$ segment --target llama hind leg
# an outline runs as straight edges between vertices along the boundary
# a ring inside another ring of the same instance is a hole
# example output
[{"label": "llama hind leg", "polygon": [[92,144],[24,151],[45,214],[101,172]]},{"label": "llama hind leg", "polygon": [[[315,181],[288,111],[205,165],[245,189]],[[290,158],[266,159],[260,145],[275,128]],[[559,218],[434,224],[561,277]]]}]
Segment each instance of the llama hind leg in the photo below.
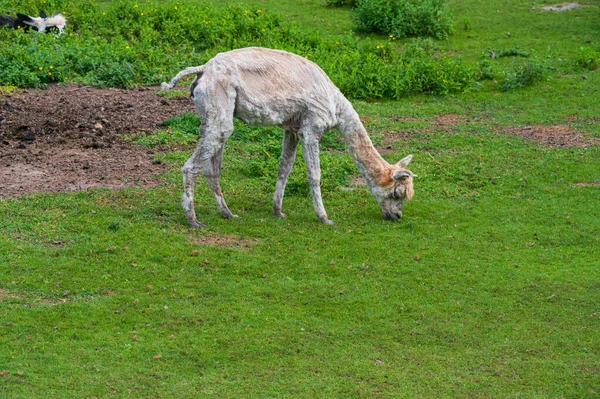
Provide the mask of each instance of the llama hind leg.
[{"label": "llama hind leg", "polygon": [[197,177],[200,172],[205,169],[210,159],[216,155],[221,146],[206,138],[211,136],[201,129],[201,139],[199,145],[192,155],[187,161],[182,169],[184,190],[182,198],[182,205],[189,223],[191,227],[201,228],[206,226],[197,220],[194,205],[194,190]]},{"label": "llama hind leg", "polygon": [[286,184],[294,163],[296,155],[296,151],[298,140],[297,134],[291,131],[285,130],[283,140],[282,151],[278,173],[278,178],[274,195],[273,211],[275,216],[281,218],[285,218],[286,216],[282,211],[282,203]]},{"label": "llama hind leg", "polygon": [[312,196],[313,206],[318,217],[321,222],[328,225],[335,225],[335,223],[328,218],[323,204],[320,187],[320,178],[321,174],[319,156],[319,147],[318,138],[311,136],[302,139],[302,146],[307,169],[307,176]]},{"label": "llama hind leg", "polygon": [[220,212],[223,217],[228,219],[231,218],[238,217],[238,215],[234,215],[229,209],[225,201],[220,185],[220,178],[223,152],[224,146],[221,146],[220,148],[207,164],[204,170],[204,173],[206,177],[212,193],[215,199]]}]

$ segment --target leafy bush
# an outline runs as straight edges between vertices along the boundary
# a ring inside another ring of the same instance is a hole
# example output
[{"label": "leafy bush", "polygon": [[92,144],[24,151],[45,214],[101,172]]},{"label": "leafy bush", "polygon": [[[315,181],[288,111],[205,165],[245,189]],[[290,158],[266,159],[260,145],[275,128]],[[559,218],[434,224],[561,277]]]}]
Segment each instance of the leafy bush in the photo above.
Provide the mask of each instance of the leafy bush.
[{"label": "leafy bush", "polygon": [[494,74],[492,68],[492,63],[488,60],[483,60],[478,64],[479,68],[478,71],[479,79],[482,80],[490,80],[494,78]]},{"label": "leafy bush", "polygon": [[501,83],[500,87],[502,91],[509,91],[532,85],[537,82],[543,80],[546,74],[546,69],[544,64],[539,61],[535,60],[526,64],[518,66],[515,71],[506,73],[505,80]]},{"label": "leafy bush", "polygon": [[325,4],[328,6],[333,7],[347,6],[345,5],[353,6],[356,4],[356,0],[325,0]]},{"label": "leafy bush", "polygon": [[497,57],[522,57],[526,58],[529,57],[529,53],[526,51],[522,50],[519,46],[514,46],[516,47],[506,48],[502,49],[496,52]]},{"label": "leafy bush", "polygon": [[440,53],[430,41],[419,41],[409,44],[403,53],[389,43],[384,45],[369,39],[361,40],[352,33],[332,39],[325,39],[319,35],[302,32],[293,26],[285,24],[279,16],[265,12],[257,7],[230,6],[222,8],[182,5],[177,2],[153,3],[138,3],[132,0],[124,0],[100,6],[93,1],[72,3],[62,0],[10,1],[0,0],[0,4],[7,13],[24,12],[35,13],[42,8],[49,12],[63,11],[68,19],[66,33],[61,36],[29,34],[7,29],[0,29],[0,85],[12,85],[22,87],[43,87],[49,83],[72,82],[102,86],[127,87],[145,84],[155,84],[167,80],[184,67],[201,64],[219,52],[247,46],[261,46],[291,51],[317,62],[348,97],[360,99],[397,98],[416,93],[444,94],[468,90],[473,82],[472,70],[458,58],[450,58]]},{"label": "leafy bush", "polygon": [[444,0],[357,0],[356,6],[350,14],[359,31],[386,34],[396,37],[427,36],[445,40],[453,31],[453,20]]},{"label": "leafy bush", "polygon": [[594,49],[587,47],[582,47],[576,61],[577,65],[585,69],[594,70],[600,67],[600,51],[595,51]]}]

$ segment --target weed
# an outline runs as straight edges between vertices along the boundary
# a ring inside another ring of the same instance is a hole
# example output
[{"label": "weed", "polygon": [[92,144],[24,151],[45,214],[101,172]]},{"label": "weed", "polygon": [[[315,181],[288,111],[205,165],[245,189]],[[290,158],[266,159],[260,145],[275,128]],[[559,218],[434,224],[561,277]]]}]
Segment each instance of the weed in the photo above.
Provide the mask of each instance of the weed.
[{"label": "weed", "polygon": [[453,31],[453,22],[451,14],[444,0],[425,0],[421,1],[411,0],[357,0],[356,6],[350,14],[359,31],[390,34],[396,37],[427,36],[445,40]]},{"label": "weed", "polygon": [[483,60],[479,62],[478,67],[478,73],[479,79],[484,80],[490,80],[494,79],[494,75],[493,71],[492,64],[489,60]]},{"label": "weed", "polygon": [[589,47],[582,47],[576,60],[576,64],[580,67],[589,70],[594,70],[600,67],[600,51],[597,51]]},{"label": "weed", "polygon": [[517,66],[514,71],[505,73],[505,78],[500,85],[500,89],[503,91],[509,91],[524,87],[529,86],[544,79],[546,74],[546,68],[544,63],[540,61],[534,60],[523,65]]},{"label": "weed", "polygon": [[526,58],[530,56],[529,52],[523,50],[518,46],[514,46],[516,47],[504,48],[496,52],[497,57],[522,57]]}]

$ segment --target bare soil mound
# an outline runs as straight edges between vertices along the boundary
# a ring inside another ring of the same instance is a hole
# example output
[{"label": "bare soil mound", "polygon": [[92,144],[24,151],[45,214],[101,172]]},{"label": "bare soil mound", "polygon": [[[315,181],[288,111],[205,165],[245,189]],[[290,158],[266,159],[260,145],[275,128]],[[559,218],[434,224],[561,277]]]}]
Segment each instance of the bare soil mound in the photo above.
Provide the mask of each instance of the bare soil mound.
[{"label": "bare soil mound", "polygon": [[556,125],[552,126],[540,125],[535,126],[528,126],[520,128],[514,128],[506,131],[506,133],[518,135],[542,144],[560,147],[585,147],[596,144],[600,144],[600,139],[596,138],[586,138],[577,130],[565,125]]},{"label": "bare soil mound", "polygon": [[148,186],[156,184],[155,174],[165,168],[161,165],[153,164],[151,157],[153,151],[126,142],[120,135],[156,130],[159,122],[182,113],[193,106],[189,98],[179,97],[169,99],[156,95],[157,88],[143,88],[127,90],[109,88],[100,89],[83,86],[71,86],[53,85],[44,90],[32,89],[0,96],[0,198],[11,198],[34,192],[83,190],[92,187],[121,188],[131,186]]},{"label": "bare soil mound", "polygon": [[558,3],[558,4],[546,6],[541,7],[542,10],[547,11],[556,11],[560,12],[567,11],[577,8],[583,7],[583,6],[577,3]]}]

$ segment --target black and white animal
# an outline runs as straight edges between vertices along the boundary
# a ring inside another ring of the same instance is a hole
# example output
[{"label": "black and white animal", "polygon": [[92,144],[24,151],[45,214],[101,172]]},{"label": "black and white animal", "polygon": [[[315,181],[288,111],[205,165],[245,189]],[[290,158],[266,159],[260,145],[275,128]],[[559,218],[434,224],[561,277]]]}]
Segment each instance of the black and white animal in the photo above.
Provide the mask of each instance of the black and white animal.
[{"label": "black and white animal", "polygon": [[17,14],[17,18],[0,14],[0,26],[5,26],[14,29],[22,29],[27,30],[32,29],[39,32],[45,32],[48,30],[58,30],[58,34],[62,33],[66,24],[66,20],[62,14],[58,13],[48,17],[42,10],[39,17],[34,17],[21,14]]}]

